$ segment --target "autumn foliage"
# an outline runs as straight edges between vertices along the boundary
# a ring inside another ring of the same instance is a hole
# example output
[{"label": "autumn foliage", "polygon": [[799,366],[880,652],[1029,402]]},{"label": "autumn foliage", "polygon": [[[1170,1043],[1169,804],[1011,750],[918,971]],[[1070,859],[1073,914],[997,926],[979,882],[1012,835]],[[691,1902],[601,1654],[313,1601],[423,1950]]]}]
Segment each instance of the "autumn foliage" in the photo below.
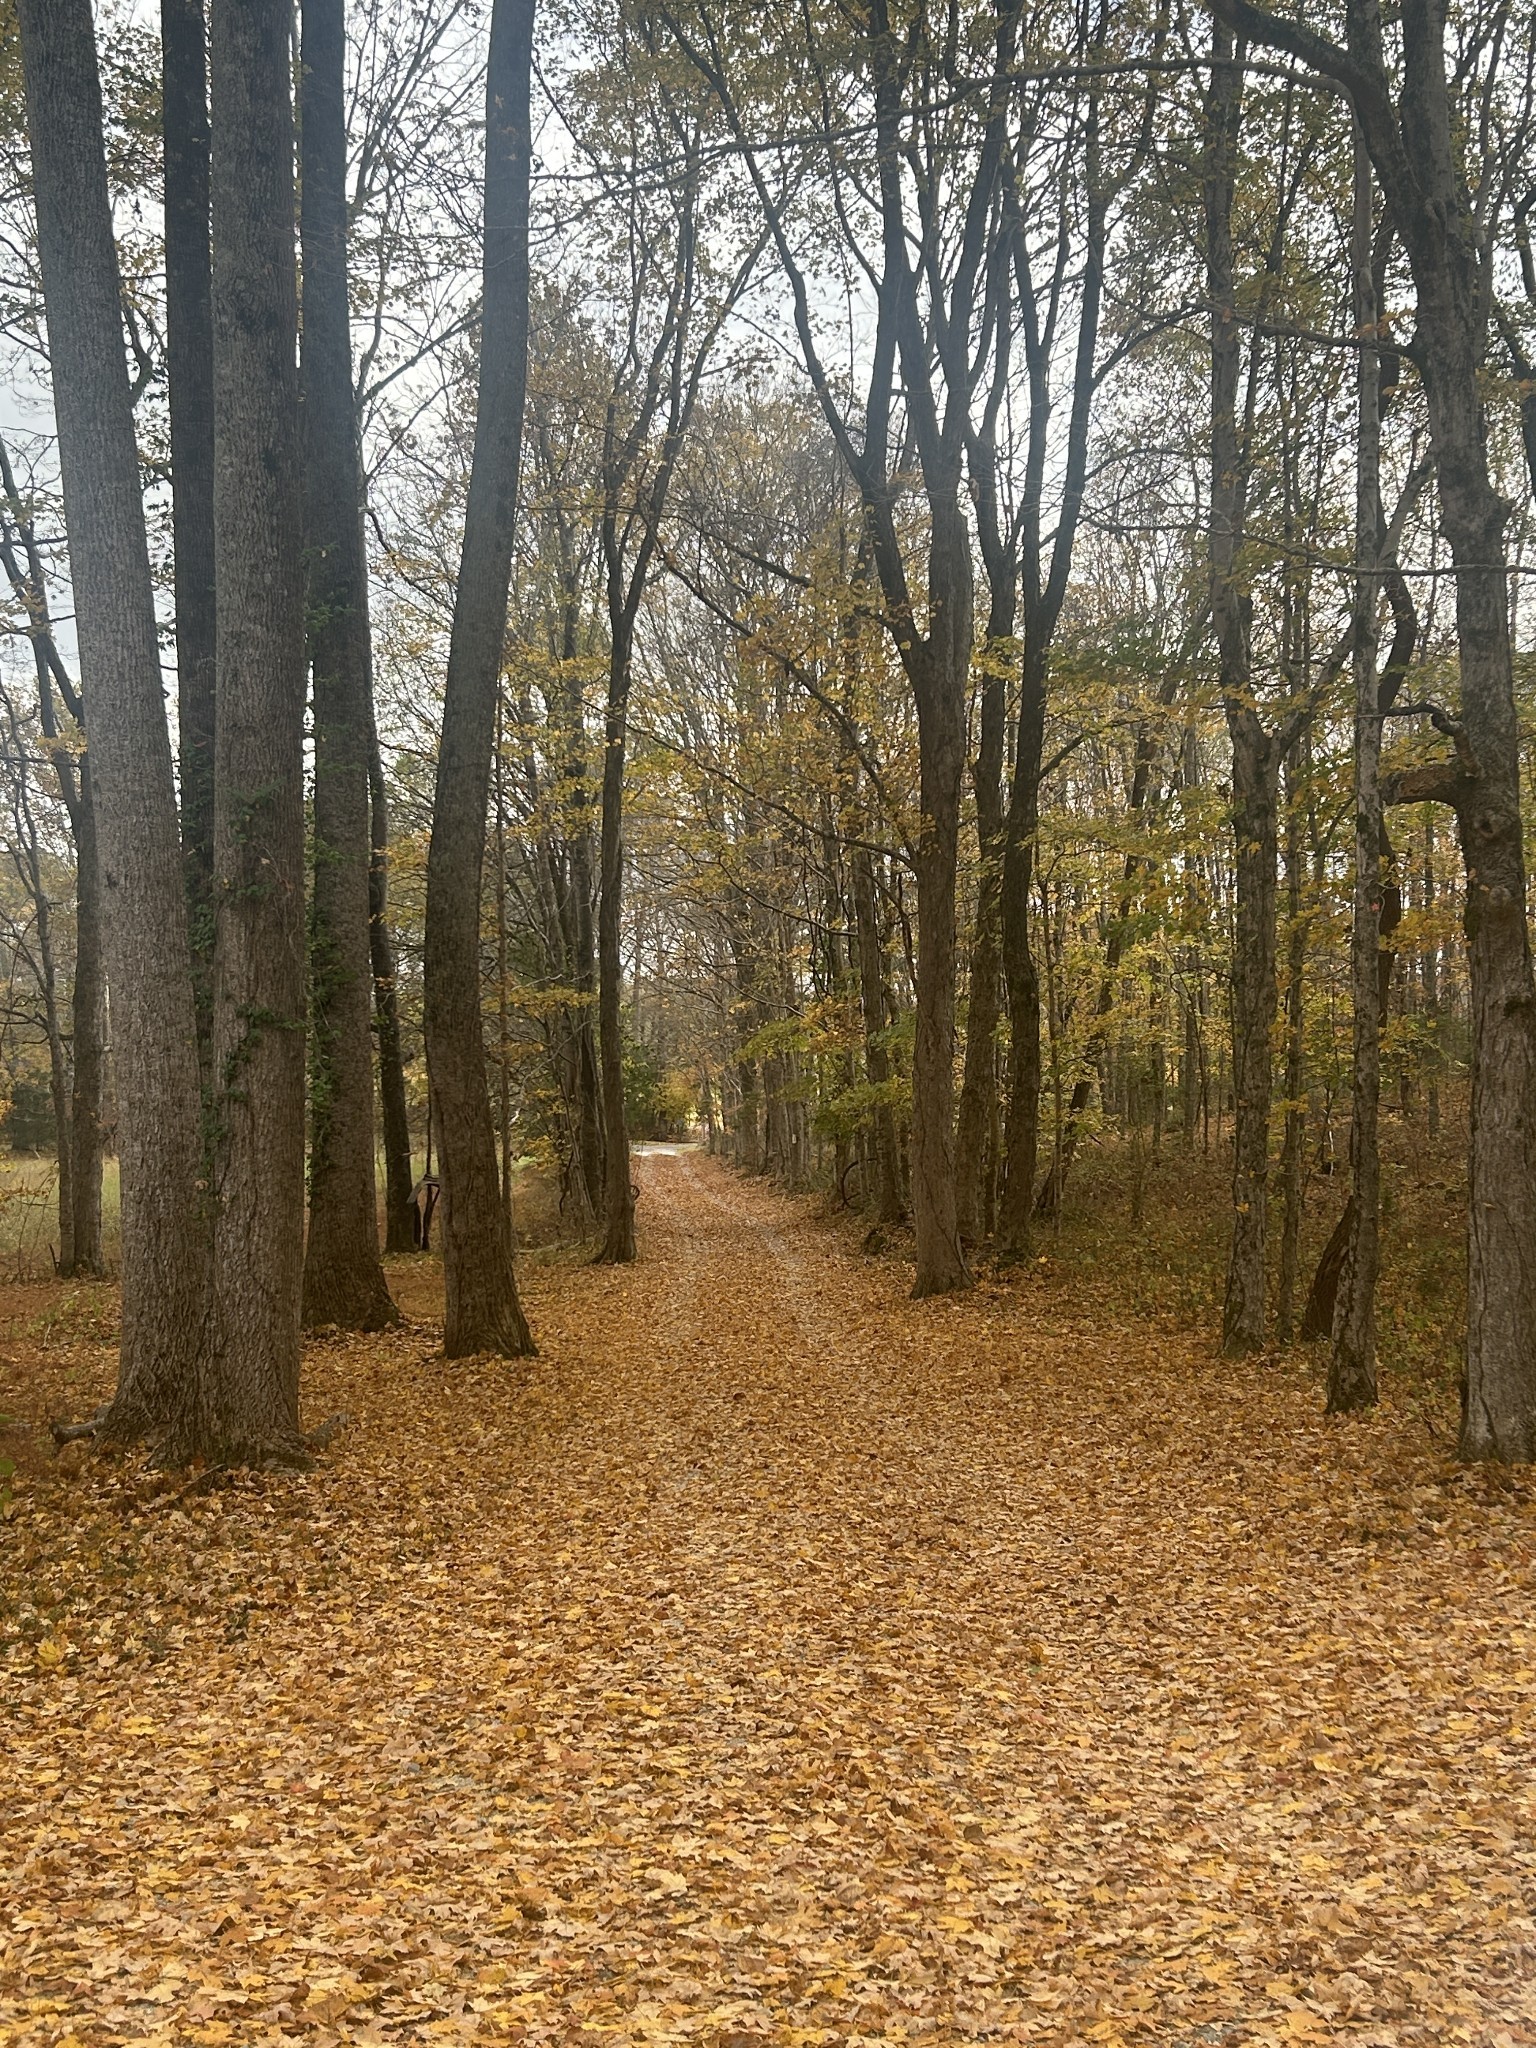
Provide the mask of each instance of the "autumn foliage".
[{"label": "autumn foliage", "polygon": [[[434,1282],[395,1268],[407,1329],[309,1345],[313,1398],[352,1421],[306,1477],[156,1476],[119,1464],[20,1478],[4,1526],[6,1888],[0,2038],[11,2048],[119,2043],[876,2042],[1507,2044],[1531,2039],[1533,1497],[1522,1479],[1452,1466],[1406,1407],[1327,1424],[1309,1368],[1280,1363],[1241,1378],[1165,1324],[1117,1322],[987,1285],[965,1299],[910,1303],[900,1263],[872,1259],[816,1213],[686,1151],[641,1161],[642,1263],[630,1268],[530,1268],[542,1355],[521,1367],[438,1359]],[[110,1329],[36,1288],[12,1292],[5,1402],[22,1416],[111,1383]]]}]

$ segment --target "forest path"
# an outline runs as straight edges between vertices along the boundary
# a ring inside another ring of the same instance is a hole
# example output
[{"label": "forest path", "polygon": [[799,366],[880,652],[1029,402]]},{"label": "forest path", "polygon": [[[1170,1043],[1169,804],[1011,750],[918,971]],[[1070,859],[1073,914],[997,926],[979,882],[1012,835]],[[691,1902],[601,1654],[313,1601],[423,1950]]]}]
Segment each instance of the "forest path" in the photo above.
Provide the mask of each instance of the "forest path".
[{"label": "forest path", "polygon": [[[313,1475],[191,1491],[92,1470],[24,1494],[6,1531],[23,1593],[6,1670],[0,2043],[535,2042],[1138,2042],[1519,2043],[1536,2039],[1531,1743],[1536,1525],[1528,1495],[1437,1462],[1409,1416],[1328,1427],[1304,1373],[1219,1363],[1168,1332],[1040,1324],[1004,1288],[913,1304],[899,1263],[863,1259],[843,1232],[690,1149],[640,1155],[642,1261],[628,1270],[529,1266],[537,1362],[444,1364],[425,1323],[384,1339],[320,1342],[306,1361],[309,1413],[345,1406],[357,1421]],[[428,1269],[395,1270],[413,1308]]]}]

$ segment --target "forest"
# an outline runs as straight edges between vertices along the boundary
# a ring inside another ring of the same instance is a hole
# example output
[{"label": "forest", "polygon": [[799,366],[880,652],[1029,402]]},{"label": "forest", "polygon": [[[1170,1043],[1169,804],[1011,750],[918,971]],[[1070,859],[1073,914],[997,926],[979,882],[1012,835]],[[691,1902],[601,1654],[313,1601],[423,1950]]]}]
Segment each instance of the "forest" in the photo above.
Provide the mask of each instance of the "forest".
[{"label": "forest", "polygon": [[1536,993],[1526,880],[1536,787],[1536,22],[1501,0],[340,0],[4,0],[0,7],[0,1668],[17,1847],[0,1943],[0,2047],[299,2040],[1290,2042],[1536,2042],[1529,1752],[1536,1439]]}]

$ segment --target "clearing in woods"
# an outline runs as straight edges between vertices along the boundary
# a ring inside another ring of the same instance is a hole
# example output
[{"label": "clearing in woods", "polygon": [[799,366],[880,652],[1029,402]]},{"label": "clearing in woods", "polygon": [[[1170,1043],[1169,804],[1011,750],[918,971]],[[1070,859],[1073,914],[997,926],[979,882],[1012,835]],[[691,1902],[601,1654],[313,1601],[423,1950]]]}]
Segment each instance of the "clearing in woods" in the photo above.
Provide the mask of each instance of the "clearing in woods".
[{"label": "clearing in woods", "polygon": [[[309,1348],[307,1411],[356,1419],[309,1476],[190,1484],[123,1467],[23,1473],[5,1525],[3,2041],[9,2044],[356,2042],[1134,2042],[1521,2043],[1536,2039],[1531,1745],[1534,1521],[1526,1482],[1449,1467],[1411,1416],[1325,1425],[1314,1379],[1293,1367],[1228,1365],[1159,1330],[1040,1324],[1004,1288],[913,1304],[899,1263],[870,1260],[799,1204],[685,1150],[641,1159],[643,1262],[632,1269],[530,1268],[537,1362],[446,1366],[434,1353],[427,1269],[398,1268],[415,1328]],[[82,1400],[111,1373],[107,1344],[73,1339],[53,1289],[15,1319],[0,1406],[24,1422]]]}]

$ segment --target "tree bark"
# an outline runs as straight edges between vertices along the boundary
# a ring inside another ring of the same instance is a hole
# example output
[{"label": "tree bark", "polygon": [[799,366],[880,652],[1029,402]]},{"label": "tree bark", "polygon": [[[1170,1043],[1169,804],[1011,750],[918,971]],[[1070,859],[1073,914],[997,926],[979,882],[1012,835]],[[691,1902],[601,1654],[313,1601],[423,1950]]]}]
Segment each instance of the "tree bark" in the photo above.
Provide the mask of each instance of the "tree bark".
[{"label": "tree bark", "polygon": [[1372,270],[1373,186],[1369,156],[1357,120],[1354,127],[1353,220],[1351,251],[1353,328],[1360,341],[1357,366],[1356,588],[1353,617],[1355,858],[1351,960],[1353,1001],[1350,1226],[1335,1307],[1327,1396],[1327,1412],[1353,1412],[1372,1406],[1376,1400],[1375,1297],[1379,1266],[1380,1157],[1379,1118],[1383,991],[1380,977],[1382,804],[1379,780],[1382,734],[1377,674],[1380,530],[1380,406],[1377,302]]},{"label": "tree bark", "polygon": [[216,636],[214,505],[213,329],[210,236],[210,141],[207,88],[207,41],[203,0],[161,0],[168,410],[170,431],[181,826],[197,984],[200,1039],[206,1041],[211,1025]]},{"label": "tree bark", "polygon": [[1300,1269],[1300,1236],[1304,1187],[1303,1154],[1306,1119],[1305,1004],[1307,949],[1310,921],[1304,913],[1304,864],[1299,801],[1297,748],[1292,748],[1286,767],[1284,863],[1287,917],[1287,974],[1285,998],[1285,1122],[1281,1156],[1282,1228],[1276,1303],[1276,1336],[1281,1344],[1290,1342],[1295,1325],[1295,1301]]},{"label": "tree bark", "polygon": [[122,1328],[117,1392],[97,1427],[120,1440],[148,1434],[186,1440],[196,1419],[208,1268],[200,1189],[199,1072],[185,897],[130,388],[123,344],[117,260],[107,186],[100,88],[89,0],[23,0],[20,29],[76,626],[83,671],[91,677],[90,745],[118,1085],[122,1224]]},{"label": "tree bark", "polygon": [[1020,1260],[1028,1250],[1039,1146],[1039,1105],[1042,1073],[1039,972],[1030,937],[1030,902],[1033,892],[1047,693],[1047,649],[1027,632],[1003,874],[1003,942],[1010,1031],[1010,1070],[1004,1145],[1004,1179],[998,1205],[996,1240],[1000,1258]]},{"label": "tree bark", "polygon": [[591,808],[583,698],[578,659],[579,612],[573,563],[567,570],[568,542],[562,532],[562,632],[561,647],[566,751],[565,774],[570,793],[571,817],[567,841],[574,985],[580,1000],[571,1013],[572,1075],[575,1098],[572,1171],[585,1220],[590,1223],[600,1212],[605,1190],[605,1165],[600,1072],[594,1018],[597,984],[596,940],[593,907]]},{"label": "tree bark", "polygon": [[615,618],[605,722],[600,835],[597,949],[598,983],[598,1028],[605,1169],[604,1240],[598,1256],[601,1263],[627,1263],[635,1259],[634,1199],[624,1090],[620,930],[623,870],[623,809],[631,651],[630,622],[622,616]]},{"label": "tree bark", "polygon": [[1252,607],[1241,560],[1246,508],[1246,457],[1238,415],[1243,330],[1236,317],[1232,222],[1244,72],[1228,25],[1216,22],[1206,117],[1205,211],[1207,280],[1211,309],[1211,441],[1210,564],[1212,618],[1217,645],[1220,690],[1232,748],[1232,820],[1235,843],[1235,920],[1231,992],[1235,1113],[1232,1224],[1223,1315],[1222,1349],[1229,1357],[1259,1349],[1266,1333],[1266,1239],[1270,1118],[1273,1084],[1271,1038],[1278,998],[1276,966],[1278,768],[1285,749],[1268,733],[1253,704],[1250,647]]},{"label": "tree bark", "polygon": [[480,987],[480,905],[495,716],[505,637],[527,370],[528,316],[528,219],[531,142],[529,94],[535,0],[493,0],[487,86],[484,279],[475,441],[451,638],[428,867],[424,977],[427,1048],[444,1181],[445,1354],[525,1356],[534,1349],[516,1287],[509,1233],[500,1197],[495,1134],[487,1081]]},{"label": "tree bark", "polygon": [[212,0],[211,43],[215,464],[214,524],[219,697],[215,752],[213,1057],[215,1133],[215,1359],[209,1387],[207,1430],[221,1454],[254,1463],[303,1457],[299,1420],[300,1317],[304,1226],[305,895],[303,777],[305,670],[296,340],[297,316],[289,8],[279,0]]},{"label": "tree bark", "polygon": [[73,820],[76,846],[76,941],[72,1004],[73,1062],[70,1125],[71,1161],[71,1272],[98,1278],[105,1270],[102,1236],[103,1107],[105,1084],[106,995],[102,943],[99,854],[93,779],[88,755],[79,762],[78,816]]},{"label": "tree bark", "polygon": [[304,1323],[367,1331],[387,1327],[400,1319],[383,1277],[378,1245],[370,1017],[370,638],[361,467],[354,414],[348,290],[344,0],[301,0],[300,120],[303,307],[300,402],[308,643],[314,724],[313,873],[310,937],[311,1020],[309,1223],[303,1277]]},{"label": "tree bark", "polygon": [[1229,696],[1229,721],[1233,742],[1233,830],[1236,843],[1234,952],[1231,991],[1234,1101],[1232,1225],[1223,1316],[1223,1351],[1231,1357],[1263,1346],[1266,1329],[1266,1262],[1270,1119],[1273,1088],[1272,1036],[1278,1000],[1277,957],[1278,748],[1254,715]]},{"label": "tree bark", "polygon": [[965,710],[971,648],[972,572],[966,521],[957,499],[930,484],[929,631],[922,658],[910,663],[919,727],[919,841],[916,853],[919,937],[916,984],[911,1165],[911,1205],[916,1247],[915,1297],[952,1292],[971,1284],[956,1216],[954,1088],[956,954],[956,901],[960,803],[965,753]]},{"label": "tree bark", "polygon": [[980,859],[967,1007],[964,1064],[957,1122],[955,1182],[957,1227],[962,1243],[979,1241],[990,1199],[983,1201],[988,1133],[995,1114],[997,1081],[997,1031],[1002,1008],[1003,766],[1006,737],[1006,673],[998,645],[1011,637],[1011,586],[1003,609],[994,595],[982,681],[979,742],[973,778]]},{"label": "tree bark", "polygon": [[416,1249],[411,1198],[414,1182],[411,1138],[405,1089],[397,991],[397,961],[389,919],[388,886],[389,859],[387,795],[373,706],[370,676],[368,719],[370,816],[369,941],[377,1044],[381,1118],[386,1176],[385,1252],[406,1253]]},{"label": "tree bark", "polygon": [[[1440,1130],[1440,1079],[1443,1063],[1439,968],[1440,947],[1432,935],[1422,947],[1422,991],[1427,1033],[1425,1061],[1427,1135],[1432,1142],[1438,1138]],[[1436,900],[1435,847],[1435,813],[1426,805],[1424,812],[1424,837],[1422,879],[1422,907],[1427,914],[1432,911]]]},{"label": "tree bark", "polygon": [[859,975],[860,1002],[865,1044],[865,1068],[872,1085],[881,1092],[874,1113],[876,1219],[879,1224],[898,1224],[903,1218],[896,1126],[888,1092],[891,1075],[890,1056],[882,1037],[885,1029],[884,971],[872,858],[868,846],[854,845],[849,852]]}]

